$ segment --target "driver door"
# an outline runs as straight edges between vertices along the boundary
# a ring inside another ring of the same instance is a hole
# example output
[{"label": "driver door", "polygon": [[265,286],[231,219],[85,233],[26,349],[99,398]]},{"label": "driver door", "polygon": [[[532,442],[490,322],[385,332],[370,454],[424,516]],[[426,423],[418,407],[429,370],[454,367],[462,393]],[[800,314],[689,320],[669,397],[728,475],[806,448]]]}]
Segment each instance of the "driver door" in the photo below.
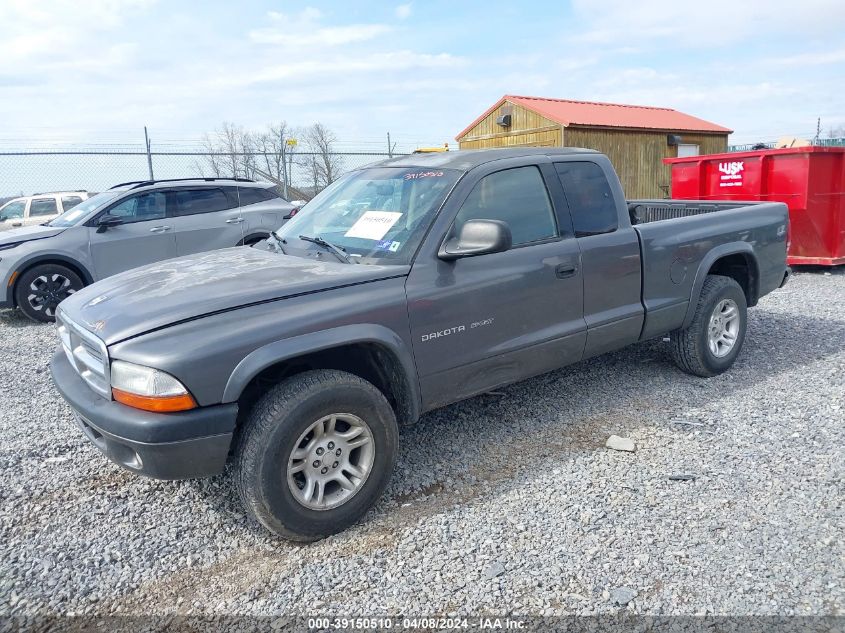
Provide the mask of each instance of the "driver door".
[{"label": "driver door", "polygon": [[175,234],[167,206],[167,195],[161,191],[151,191],[127,197],[105,210],[105,213],[122,218],[123,223],[100,232],[95,220],[88,228],[89,234],[89,245],[96,275],[99,279],[143,265],[175,257],[177,253]]},{"label": "driver door", "polygon": [[478,169],[483,174],[463,201],[445,237],[458,233],[463,222],[473,219],[503,220],[512,231],[513,245],[508,251],[446,261],[437,258],[437,249],[445,235],[433,229],[423,251],[417,257],[406,284],[414,353],[418,368],[424,411],[576,361],[581,357],[586,337],[579,247],[571,232],[569,220],[553,202],[558,198],[559,186],[549,165],[523,159],[493,162],[490,168]]}]

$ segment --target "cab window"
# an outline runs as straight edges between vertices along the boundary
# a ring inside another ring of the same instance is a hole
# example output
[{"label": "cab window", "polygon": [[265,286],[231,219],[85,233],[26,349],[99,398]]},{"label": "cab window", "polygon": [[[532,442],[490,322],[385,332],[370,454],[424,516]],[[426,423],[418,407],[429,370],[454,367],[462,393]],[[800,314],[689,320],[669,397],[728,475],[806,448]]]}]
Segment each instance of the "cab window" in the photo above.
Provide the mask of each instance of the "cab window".
[{"label": "cab window", "polygon": [[555,164],[570,211],[576,236],[583,237],[613,232],[618,228],[618,216],[614,197],[604,172],[598,164],[590,162],[564,162]]},{"label": "cab window", "polygon": [[476,219],[501,220],[509,226],[512,236],[512,244],[516,246],[555,237],[557,232],[552,206],[541,174],[537,166],[526,166],[495,172],[484,177],[477,183],[457,214],[452,234],[457,235],[466,221]]},{"label": "cab window", "polygon": [[48,216],[58,215],[57,203],[55,198],[44,198],[42,199],[33,199],[30,204],[30,209],[29,216],[31,217]]},{"label": "cab window", "polygon": [[66,211],[78,205],[82,202],[82,198],[78,196],[64,196],[61,198],[63,210]]}]

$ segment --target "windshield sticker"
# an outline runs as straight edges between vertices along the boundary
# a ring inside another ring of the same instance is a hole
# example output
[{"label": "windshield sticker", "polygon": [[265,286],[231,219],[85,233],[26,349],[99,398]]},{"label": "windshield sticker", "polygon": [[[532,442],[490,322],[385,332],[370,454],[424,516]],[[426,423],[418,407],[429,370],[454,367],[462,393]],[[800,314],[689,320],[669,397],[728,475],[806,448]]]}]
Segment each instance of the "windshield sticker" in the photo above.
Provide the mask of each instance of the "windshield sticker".
[{"label": "windshield sticker", "polygon": [[374,250],[386,250],[392,252],[397,252],[401,246],[401,242],[388,240],[383,240],[376,243]]},{"label": "windshield sticker", "polygon": [[440,177],[444,176],[444,172],[440,171],[429,171],[425,172],[409,173],[404,175],[404,180],[409,180],[425,178],[430,177]]},{"label": "windshield sticker", "polygon": [[349,230],[345,233],[345,237],[359,238],[373,240],[382,240],[384,236],[403,214],[399,212],[377,211],[367,211],[361,216]]}]

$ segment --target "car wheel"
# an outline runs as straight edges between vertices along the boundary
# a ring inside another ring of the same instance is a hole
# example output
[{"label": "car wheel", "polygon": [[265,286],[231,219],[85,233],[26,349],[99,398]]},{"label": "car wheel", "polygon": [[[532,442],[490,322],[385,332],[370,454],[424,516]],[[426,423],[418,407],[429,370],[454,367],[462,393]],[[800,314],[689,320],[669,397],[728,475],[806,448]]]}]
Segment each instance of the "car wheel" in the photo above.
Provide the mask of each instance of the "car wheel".
[{"label": "car wheel", "polygon": [[55,320],[56,309],[60,302],[72,294],[84,287],[84,282],[76,273],[64,266],[52,264],[36,265],[19,276],[15,289],[15,300],[17,305],[27,317],[38,322],[51,322]]},{"label": "car wheel", "polygon": [[332,370],[317,370],[296,375],[275,386],[259,400],[245,421],[236,445],[234,463],[235,484],[244,507],[250,515],[275,534],[297,541],[313,541],[341,531],[358,521],[382,494],[391,476],[397,454],[398,432],[394,412],[383,394],[370,383],[353,374]]},{"label": "car wheel", "polygon": [[671,347],[673,360],[683,371],[697,376],[710,377],[724,372],[732,366],[743,345],[747,326],[747,306],[744,291],[733,278],[710,274],[705,280],[698,302],[693,320],[688,328],[671,333]]}]

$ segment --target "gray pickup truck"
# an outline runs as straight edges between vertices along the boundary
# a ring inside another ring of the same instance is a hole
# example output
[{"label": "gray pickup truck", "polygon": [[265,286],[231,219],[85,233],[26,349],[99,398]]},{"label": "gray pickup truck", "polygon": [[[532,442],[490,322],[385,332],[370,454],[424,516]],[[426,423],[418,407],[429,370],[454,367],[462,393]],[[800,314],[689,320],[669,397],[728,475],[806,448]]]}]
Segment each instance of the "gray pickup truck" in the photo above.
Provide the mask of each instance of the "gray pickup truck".
[{"label": "gray pickup truck", "polygon": [[398,425],[413,423],[426,411],[636,342],[669,334],[672,357],[682,370],[702,377],[727,371],[741,350],[746,330],[746,308],[786,282],[787,208],[781,203],[748,204],[678,201],[626,201],[610,161],[600,153],[577,149],[521,148],[407,156],[354,171],[331,185],[263,244],[191,255],[121,273],[79,291],[58,305],[60,346],[51,363],[53,381],[73,409],[83,433],[113,461],[133,471],[162,479],[207,477],[221,473],[228,464],[246,511],[272,532],[306,542],[340,531],[357,521],[385,490],[397,455]]}]

